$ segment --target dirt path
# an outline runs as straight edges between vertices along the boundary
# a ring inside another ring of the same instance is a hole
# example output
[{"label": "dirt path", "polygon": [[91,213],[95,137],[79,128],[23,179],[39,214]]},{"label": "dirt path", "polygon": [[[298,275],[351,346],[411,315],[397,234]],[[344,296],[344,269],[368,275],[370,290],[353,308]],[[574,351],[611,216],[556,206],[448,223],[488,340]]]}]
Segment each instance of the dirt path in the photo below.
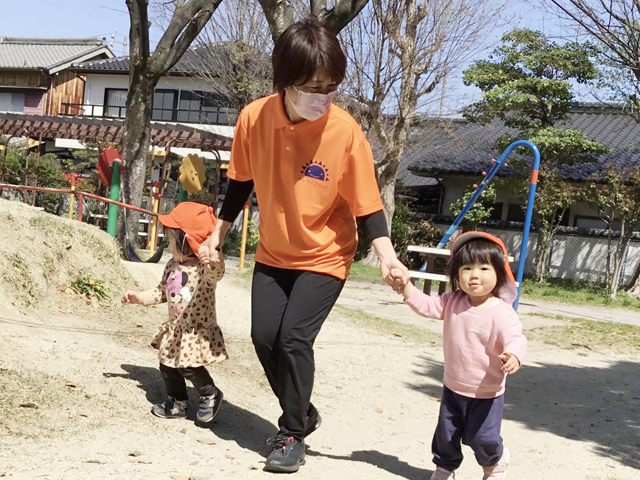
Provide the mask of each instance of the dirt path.
[{"label": "dirt path", "polygon": [[[149,415],[150,403],[162,400],[162,384],[157,368],[155,351],[144,345],[164,317],[166,307],[111,306],[115,309],[128,308],[127,322],[100,321],[78,314],[26,311],[10,308],[0,311],[0,375],[10,377],[17,390],[0,392],[0,403],[12,402],[17,406],[0,419],[0,474],[13,479],[118,479],[129,480],[274,478],[261,470],[268,450],[265,440],[274,433],[279,410],[249,341],[249,294],[247,278],[231,270],[218,287],[218,316],[233,359],[211,370],[227,400],[211,430],[193,426],[193,400],[190,420],[162,420]],[[442,370],[438,322],[416,317],[393,293],[376,285],[349,284],[316,342],[317,373],[313,401],[323,416],[323,426],[308,439],[307,463],[295,477],[301,479],[428,479],[431,473],[430,443],[439,405]],[[508,478],[515,480],[619,480],[640,479],[640,404],[639,359],[555,347],[533,342],[524,368],[508,382],[503,436],[513,455]],[[360,311],[426,331],[426,338],[394,334],[394,323],[379,328]],[[482,474],[469,449],[465,449],[465,460],[457,475],[457,480],[478,480]],[[162,265],[134,265],[138,279],[150,287],[159,277]],[[544,320],[522,316],[525,328],[539,327]]]}]

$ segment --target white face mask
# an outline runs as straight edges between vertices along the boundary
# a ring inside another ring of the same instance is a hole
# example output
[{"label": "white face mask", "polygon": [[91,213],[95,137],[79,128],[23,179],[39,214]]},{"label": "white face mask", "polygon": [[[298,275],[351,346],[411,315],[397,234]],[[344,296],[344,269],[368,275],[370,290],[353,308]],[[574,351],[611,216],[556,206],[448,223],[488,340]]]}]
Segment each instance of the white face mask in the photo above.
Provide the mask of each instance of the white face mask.
[{"label": "white face mask", "polygon": [[317,120],[327,113],[335,96],[336,92],[334,91],[326,94],[301,92],[294,85],[293,87],[298,93],[297,102],[291,101],[292,106],[297,114],[303,118],[312,121]]}]

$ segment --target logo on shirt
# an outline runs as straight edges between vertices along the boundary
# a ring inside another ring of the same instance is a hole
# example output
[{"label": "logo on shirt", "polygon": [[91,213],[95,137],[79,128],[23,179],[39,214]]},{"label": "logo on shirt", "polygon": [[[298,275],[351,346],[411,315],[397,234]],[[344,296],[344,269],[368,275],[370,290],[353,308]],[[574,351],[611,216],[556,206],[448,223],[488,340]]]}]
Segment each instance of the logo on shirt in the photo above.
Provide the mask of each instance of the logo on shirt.
[{"label": "logo on shirt", "polygon": [[329,171],[327,167],[320,162],[317,162],[312,160],[305,165],[304,165],[302,169],[302,173],[306,176],[317,180],[324,181],[329,181]]}]

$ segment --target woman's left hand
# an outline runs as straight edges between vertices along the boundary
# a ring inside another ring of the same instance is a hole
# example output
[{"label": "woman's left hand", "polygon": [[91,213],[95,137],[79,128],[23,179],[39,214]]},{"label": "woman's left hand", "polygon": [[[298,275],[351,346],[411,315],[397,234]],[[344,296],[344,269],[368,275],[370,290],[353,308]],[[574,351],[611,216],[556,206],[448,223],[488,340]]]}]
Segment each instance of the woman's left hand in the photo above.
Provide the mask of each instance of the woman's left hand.
[{"label": "woman's left hand", "polygon": [[397,293],[402,294],[407,283],[410,282],[410,276],[407,267],[396,258],[390,258],[383,262],[381,259],[380,266],[381,274],[384,281]]},{"label": "woman's left hand", "polygon": [[380,269],[382,278],[387,284],[391,286],[396,293],[402,294],[406,285],[410,280],[410,276],[407,267],[398,260],[390,238],[388,237],[378,237],[372,241],[372,245],[378,256],[380,261]]}]

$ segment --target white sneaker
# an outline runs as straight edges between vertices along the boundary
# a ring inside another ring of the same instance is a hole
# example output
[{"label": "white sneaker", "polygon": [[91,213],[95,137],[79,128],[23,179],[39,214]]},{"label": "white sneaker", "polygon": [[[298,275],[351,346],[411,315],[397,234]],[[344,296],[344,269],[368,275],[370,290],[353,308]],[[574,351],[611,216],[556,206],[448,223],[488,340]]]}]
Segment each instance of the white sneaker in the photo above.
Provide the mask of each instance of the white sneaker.
[{"label": "white sneaker", "polygon": [[489,467],[483,467],[484,473],[483,480],[504,480],[506,477],[506,471],[510,456],[509,450],[505,447],[503,450],[503,454],[499,461],[496,465]]},{"label": "white sneaker", "polygon": [[430,480],[454,480],[455,476],[454,472],[448,470],[438,466],[431,476]]}]

